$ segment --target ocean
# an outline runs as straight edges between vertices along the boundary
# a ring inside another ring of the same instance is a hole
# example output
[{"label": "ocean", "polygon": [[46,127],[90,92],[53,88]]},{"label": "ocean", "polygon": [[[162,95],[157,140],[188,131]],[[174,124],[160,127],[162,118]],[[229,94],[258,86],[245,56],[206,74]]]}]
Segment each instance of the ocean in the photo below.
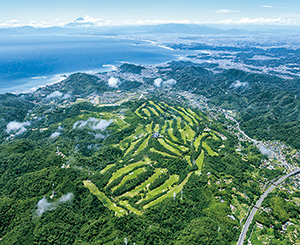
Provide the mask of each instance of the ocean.
[{"label": "ocean", "polygon": [[110,70],[110,65],[119,65],[124,62],[147,65],[164,63],[178,58],[180,52],[157,46],[151,42],[95,36],[58,36],[53,35],[49,36],[0,36],[0,93],[13,92],[24,92],[37,87],[64,79],[66,75],[76,72],[98,72]]}]

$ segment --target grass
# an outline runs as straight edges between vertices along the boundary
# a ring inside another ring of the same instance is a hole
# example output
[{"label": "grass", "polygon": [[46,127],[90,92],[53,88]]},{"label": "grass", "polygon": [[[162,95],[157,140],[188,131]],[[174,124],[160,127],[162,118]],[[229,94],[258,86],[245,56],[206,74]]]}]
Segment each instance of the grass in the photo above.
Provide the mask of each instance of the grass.
[{"label": "grass", "polygon": [[111,189],[113,191],[114,191],[119,188],[120,188],[128,181],[134,179],[139,175],[146,171],[146,168],[144,167],[142,168],[136,169],[136,170],[130,173],[123,178],[119,185],[116,186]]},{"label": "grass", "polygon": [[151,152],[159,154],[163,156],[168,157],[174,158],[175,157],[176,159],[176,156],[168,154],[169,153],[162,152],[157,150],[153,148],[150,149]]},{"label": "grass", "polygon": [[193,116],[195,115],[193,115],[184,108],[181,107],[182,111],[184,111],[186,114],[187,115],[193,120],[194,124],[195,125],[199,124],[199,120],[198,122],[197,119]]},{"label": "grass", "polygon": [[[175,109],[177,113],[178,112],[183,118],[183,119],[192,125],[194,125],[194,124],[193,120],[189,117],[183,112],[177,109]],[[180,106],[179,108],[181,109]]]},{"label": "grass", "polygon": [[159,124],[156,124],[154,130],[152,131],[156,132],[159,132],[160,127]]},{"label": "grass", "polygon": [[169,128],[168,130],[168,134],[173,141],[178,142],[178,139],[174,136],[173,132],[173,128]]},{"label": "grass", "polygon": [[186,147],[182,145],[179,145],[171,141],[166,138],[163,139],[167,142],[166,143],[181,150],[182,151],[186,152],[189,151],[189,148]]},{"label": "grass", "polygon": [[132,212],[136,214],[137,215],[142,215],[142,212],[138,210],[131,206],[128,202],[128,200],[123,200],[119,202],[119,204],[126,207],[126,209],[127,209]]},{"label": "grass", "polygon": [[162,128],[161,134],[165,134],[167,126],[167,123],[168,125],[167,121],[165,121],[164,126]]},{"label": "grass", "polygon": [[189,155],[185,155],[184,157],[185,159],[192,168],[191,157]]},{"label": "grass", "polygon": [[198,167],[198,171],[196,171],[196,174],[200,175],[203,165],[204,157],[204,152],[202,149],[201,153],[195,161],[196,166]]},{"label": "grass", "polygon": [[92,183],[88,181],[83,181],[85,187],[87,187],[91,193],[92,194],[96,196],[102,203],[104,206],[114,211],[116,216],[120,217],[128,213],[125,210],[120,207],[119,207],[108,198],[104,193],[100,192],[98,188]]},{"label": "grass", "polygon": [[206,142],[203,142],[203,146],[207,151],[209,155],[214,156],[218,156],[218,153],[214,152]]},{"label": "grass", "polygon": [[111,164],[109,165],[108,165],[103,169],[99,172],[102,174],[103,174],[111,168],[115,166],[115,164]]},{"label": "grass", "polygon": [[171,175],[169,179],[165,181],[165,183],[158,187],[148,192],[145,198],[139,200],[139,201],[135,203],[138,204],[145,201],[149,200],[158,195],[162,193],[162,192],[166,192],[169,188],[170,189],[173,184],[177,183],[179,179],[179,175]]},{"label": "grass", "polygon": [[139,147],[134,154],[134,155],[139,153],[141,151],[148,146],[149,138],[150,140],[151,136],[150,134],[143,142]]},{"label": "grass", "polygon": [[131,191],[127,192],[120,197],[124,197],[123,196],[133,197],[139,194],[140,191],[145,189],[149,187],[148,186],[163,174],[167,173],[169,171],[166,169],[157,168],[156,170],[155,168],[155,173],[144,182],[138,186],[137,186]]},{"label": "grass", "polygon": [[177,124],[177,128],[181,135],[181,137],[185,144],[186,142],[186,136],[184,131],[181,127],[181,118],[178,117],[176,120]]},{"label": "grass", "polygon": [[164,114],[164,112],[159,105],[154,103],[153,101],[149,101],[149,103],[155,107],[161,114]]},{"label": "grass", "polygon": [[141,118],[148,119],[146,117],[142,116],[139,112],[139,110],[145,105],[142,106],[137,109],[136,109],[134,113],[139,117]]},{"label": "grass", "polygon": [[194,138],[196,134],[188,124],[186,124],[184,128],[184,130],[186,134],[189,141],[192,141]]},{"label": "grass", "polygon": [[181,184],[172,188],[164,195],[149,203],[143,206],[145,207],[142,208],[146,209],[159,203],[166,199],[166,198],[173,197],[174,193],[174,191],[177,195],[182,190],[184,186],[187,182],[192,173],[193,172],[189,173],[187,177],[185,178]]},{"label": "grass", "polygon": [[166,140],[159,138],[161,139],[157,139],[158,141],[161,145],[175,154],[180,156],[181,154],[179,150],[171,146],[164,141]]},{"label": "grass", "polygon": [[142,111],[149,117],[151,117],[151,114],[147,108],[143,108]]},{"label": "grass", "polygon": [[147,157],[144,161],[140,161],[123,167],[124,168],[119,169],[115,172],[113,174],[108,183],[109,184],[114,180],[120,177],[124,174],[126,174],[130,172],[135,168],[143,166],[150,163],[150,159],[148,158]]},{"label": "grass", "polygon": [[195,149],[198,149],[201,143],[202,138],[206,136],[207,135],[209,134],[207,133],[202,133],[202,134],[198,136],[196,140],[194,141],[194,145]]},{"label": "grass", "polygon": [[189,108],[187,108],[187,111],[197,119],[198,119],[197,122],[198,120],[201,121],[203,120],[199,117],[199,115]]},{"label": "grass", "polygon": [[152,128],[153,122],[151,122],[151,124],[146,125],[146,130],[148,134],[149,134],[153,133]]},{"label": "grass", "polygon": [[159,115],[155,109],[151,107],[148,107],[154,115],[159,116]]},{"label": "grass", "polygon": [[139,139],[133,142],[131,142],[130,146],[126,151],[124,155],[125,156],[132,150],[133,150],[136,144],[140,142],[143,138],[142,138],[140,139]]}]

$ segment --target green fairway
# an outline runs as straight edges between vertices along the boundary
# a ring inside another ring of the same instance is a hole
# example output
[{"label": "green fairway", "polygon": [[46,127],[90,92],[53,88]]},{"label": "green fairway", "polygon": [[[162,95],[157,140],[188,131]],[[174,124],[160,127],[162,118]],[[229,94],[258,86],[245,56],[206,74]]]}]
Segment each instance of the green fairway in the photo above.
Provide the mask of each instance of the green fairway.
[{"label": "green fairway", "polygon": [[194,124],[195,125],[197,125],[201,122],[197,121],[197,120],[194,115],[189,112],[187,112],[189,111],[184,108],[180,107],[182,110],[183,111],[185,112],[187,116],[188,116],[193,120]]},{"label": "green fairway", "polygon": [[107,165],[107,166],[99,172],[102,174],[104,174],[106,171],[115,166],[115,164],[109,164],[111,165]]},{"label": "green fairway", "polygon": [[166,133],[166,129],[168,124],[166,120],[164,123],[164,126],[162,127],[161,134],[165,134]]},{"label": "green fairway", "polygon": [[150,140],[151,136],[150,134],[143,142],[139,147],[134,154],[134,155],[139,153],[141,151],[148,146],[149,138]]},{"label": "green fairway", "polygon": [[139,117],[141,118],[148,119],[146,117],[142,116],[139,112],[139,110],[145,105],[142,106],[137,109],[136,109],[134,113]]},{"label": "green fairway", "polygon": [[184,157],[185,159],[192,168],[191,157],[189,155],[185,155]]},{"label": "green fairway", "polygon": [[175,154],[179,156],[181,155],[181,154],[178,149],[175,148],[166,143],[164,139],[160,138],[161,139],[157,139],[158,142],[167,149],[174,153]]},{"label": "green fairway", "polygon": [[201,123],[202,120],[199,116],[199,115],[189,108],[187,108],[187,111],[192,115],[193,115],[198,122],[199,124],[199,120]]},{"label": "green fairway", "polygon": [[159,151],[153,148],[151,148],[150,151],[161,155],[167,157],[175,158],[173,157],[177,158],[176,157],[175,155],[171,155],[167,153]]},{"label": "green fairway", "polygon": [[115,186],[111,189],[113,192],[117,189],[121,187],[128,181],[136,178],[137,176],[146,171],[146,168],[144,167],[142,168],[136,169],[136,170],[130,173],[123,178],[119,185]]},{"label": "green fairway", "polygon": [[128,200],[123,200],[119,202],[119,204],[125,207],[131,212],[132,212],[138,215],[142,215],[142,212],[138,210],[131,206],[128,202]]},{"label": "green fairway", "polygon": [[169,171],[166,169],[157,168],[156,170],[155,168],[155,173],[144,182],[138,186],[136,186],[133,190],[126,193],[121,196],[126,196],[133,197],[139,194],[140,191],[146,189],[144,188],[148,188],[148,186],[163,174],[167,173]]},{"label": "green fairway", "polygon": [[188,124],[185,124],[184,130],[186,137],[189,141],[192,141],[194,138],[196,134]]},{"label": "green fairway", "polygon": [[209,155],[214,156],[218,156],[218,153],[214,152],[206,142],[203,142],[203,146],[207,151]]},{"label": "green fairway", "polygon": [[114,180],[120,177],[124,174],[126,174],[130,172],[135,168],[143,166],[150,163],[150,159],[148,158],[146,158],[142,161],[141,161],[127,165],[120,169],[119,169],[115,172],[113,174],[108,183],[109,184]]},{"label": "green fairway", "polygon": [[92,194],[94,195],[101,201],[104,206],[114,211],[115,212],[115,216],[119,216],[119,217],[124,215],[128,213],[123,209],[119,207],[108,198],[106,197],[104,193],[100,192],[98,189],[92,182],[88,181],[83,181],[85,187],[87,187],[91,193]]},{"label": "green fairway", "polygon": [[194,123],[193,120],[185,114],[185,113],[178,109],[175,109],[175,111],[181,115],[185,121],[192,125],[193,127]]},{"label": "green fairway", "polygon": [[160,127],[159,124],[156,124],[154,130],[152,131],[159,133],[159,131]]},{"label": "green fairway", "polygon": [[173,132],[173,128],[170,127],[168,130],[168,134],[173,141],[178,142],[178,139],[174,136]]},{"label": "green fairway", "polygon": [[166,138],[164,138],[165,142],[170,145],[178,149],[179,149],[184,152],[189,151],[189,148],[186,147],[182,145],[179,145],[173,142]]},{"label": "green fairway", "polygon": [[195,161],[195,163],[198,168],[198,171],[197,169],[196,174],[200,175],[203,165],[204,157],[204,152],[205,151],[201,150],[201,153]]},{"label": "green fairway", "polygon": [[149,117],[151,117],[151,114],[147,108],[143,108],[142,111]]},{"label": "green fairway", "polygon": [[164,112],[159,105],[154,103],[153,101],[149,101],[149,103],[155,107],[162,115]]},{"label": "green fairway", "polygon": [[139,139],[135,141],[131,142],[130,146],[126,151],[124,155],[125,156],[132,150],[133,150],[136,144],[140,142],[142,142],[140,141],[144,139],[142,138],[140,139]]},{"label": "green fairway", "polygon": [[148,107],[149,109],[154,115],[159,116],[158,112],[152,107]]},{"label": "green fairway", "polygon": [[192,172],[188,174],[188,175],[181,184],[172,188],[164,195],[149,203],[143,206],[145,207],[142,208],[146,209],[157,204],[161,202],[167,198],[172,197],[173,199],[174,191],[177,195],[182,190],[184,186],[187,182],[192,173]]},{"label": "green fairway", "polygon": [[151,124],[146,125],[146,130],[148,134],[154,133],[153,132],[152,127],[153,123],[152,121]]},{"label": "green fairway", "polygon": [[159,187],[148,192],[145,198],[141,199],[137,202],[135,203],[137,204],[142,203],[140,202],[146,201],[153,198],[154,197],[162,193],[163,192],[165,192],[170,189],[173,184],[177,183],[179,179],[179,175],[171,175],[169,179],[165,181],[165,183],[160,186]]},{"label": "green fairway", "polygon": [[201,141],[201,139],[207,135],[209,134],[205,132],[202,133],[202,134],[198,136],[196,140],[194,141],[194,145],[195,149],[197,149],[198,151]]}]

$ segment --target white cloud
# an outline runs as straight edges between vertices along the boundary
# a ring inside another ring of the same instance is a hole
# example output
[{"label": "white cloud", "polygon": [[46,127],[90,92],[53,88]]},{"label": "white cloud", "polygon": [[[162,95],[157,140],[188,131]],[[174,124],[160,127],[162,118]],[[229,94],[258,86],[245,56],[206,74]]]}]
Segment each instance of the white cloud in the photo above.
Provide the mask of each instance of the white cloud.
[{"label": "white cloud", "polygon": [[163,81],[161,78],[158,78],[154,80],[154,86],[159,87],[160,87]]},{"label": "white cloud", "polygon": [[45,98],[50,99],[58,98],[64,96],[62,95],[64,94],[59,91],[54,91],[54,92],[50,94]]},{"label": "white cloud", "polygon": [[122,21],[122,25],[151,25],[168,24],[172,23],[175,24],[188,24],[192,23],[191,21],[183,19],[184,20],[135,20],[127,19]]},{"label": "white cloud", "polygon": [[111,77],[110,79],[109,77],[108,84],[110,87],[115,87],[113,88],[119,87],[117,86],[121,83],[120,82],[119,78],[117,78]]},{"label": "white cloud", "polygon": [[27,131],[26,127],[31,125],[31,123],[29,122],[25,122],[21,123],[16,121],[11,121],[13,122],[9,122],[6,127],[6,132],[8,133],[15,132],[16,135],[18,135],[22,134]]},{"label": "white cloud", "polygon": [[169,79],[169,80],[163,82],[164,84],[172,86],[176,84],[177,82],[177,81],[173,79]]},{"label": "white cloud", "polygon": [[260,7],[265,8],[274,8],[274,6],[268,5],[263,5]]},{"label": "white cloud", "polygon": [[[258,18],[250,18],[232,19],[225,19],[218,21],[211,21],[201,22],[203,24],[237,24],[239,25],[256,24],[260,25],[265,24],[270,24],[285,25],[294,24],[294,22],[292,19],[274,18],[265,18],[262,17]],[[199,25],[201,23],[199,22],[198,22]]]},{"label": "white cloud", "polygon": [[74,123],[73,128],[74,129],[78,128],[80,129],[86,127],[86,126],[92,129],[93,130],[105,130],[113,121],[112,119],[108,120],[98,119],[91,117],[84,121],[78,121]]},{"label": "white cloud", "polygon": [[55,138],[61,135],[61,133],[59,132],[55,132],[51,134],[50,138]]},{"label": "white cloud", "polygon": [[216,11],[216,13],[220,14],[235,13],[240,11],[234,10],[224,9],[220,9]]},{"label": "white cloud", "polygon": [[233,83],[232,83],[230,87],[233,88],[245,87],[249,84],[246,82],[241,82],[238,80],[236,81]]},{"label": "white cloud", "polygon": [[44,213],[48,211],[50,211],[56,209],[59,204],[69,201],[71,201],[74,196],[73,193],[67,193],[67,194],[62,196],[60,199],[55,202],[51,203],[50,204],[44,196],[37,204],[37,210],[35,211],[36,215],[40,216]]}]

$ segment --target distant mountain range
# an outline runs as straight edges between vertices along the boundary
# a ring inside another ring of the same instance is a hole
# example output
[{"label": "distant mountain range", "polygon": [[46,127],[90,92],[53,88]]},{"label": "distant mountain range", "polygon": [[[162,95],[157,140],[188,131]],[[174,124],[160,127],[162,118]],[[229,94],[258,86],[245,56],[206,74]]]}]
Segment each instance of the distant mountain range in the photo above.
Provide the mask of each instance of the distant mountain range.
[{"label": "distant mountain range", "polygon": [[247,31],[235,29],[230,29],[226,30],[217,28],[212,26],[205,25],[189,24],[168,24],[150,25],[128,26],[99,26],[92,22],[82,22],[83,18],[78,18],[78,19],[61,27],[55,27],[37,28],[29,26],[25,26],[12,28],[0,28],[0,35],[31,35],[40,34],[44,35],[55,34],[94,34],[105,35],[128,34],[146,34],[150,33],[155,34],[163,34],[161,33],[169,34],[193,34],[191,35],[212,34],[214,35],[223,34],[233,35],[245,33]]}]

